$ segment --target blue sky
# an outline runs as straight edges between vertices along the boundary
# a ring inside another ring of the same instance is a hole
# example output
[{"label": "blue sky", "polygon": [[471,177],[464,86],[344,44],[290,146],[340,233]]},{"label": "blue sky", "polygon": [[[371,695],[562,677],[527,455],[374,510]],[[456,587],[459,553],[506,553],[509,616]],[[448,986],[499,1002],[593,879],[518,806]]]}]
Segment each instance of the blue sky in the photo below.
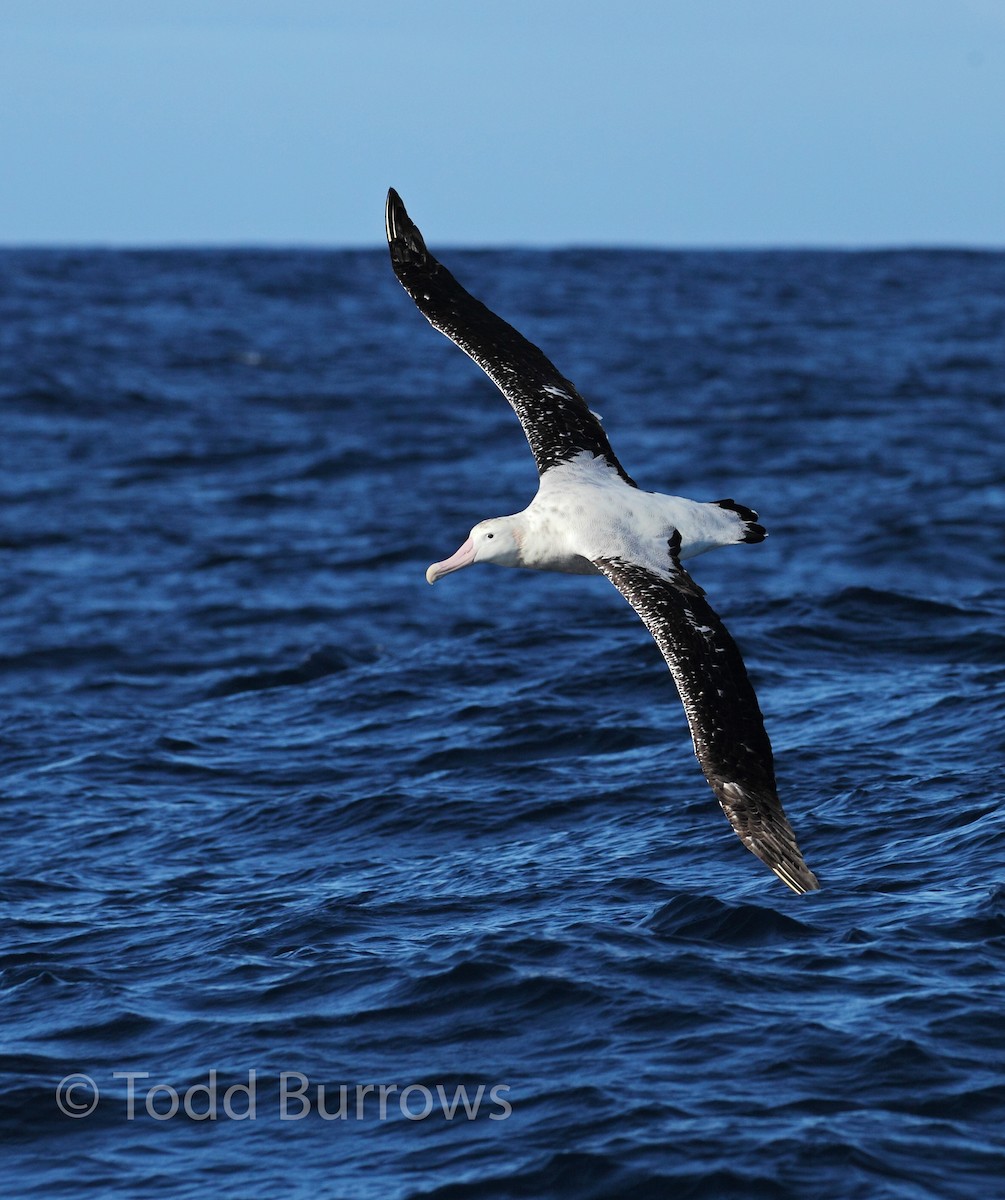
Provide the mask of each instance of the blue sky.
[{"label": "blue sky", "polygon": [[0,8],[0,243],[379,245],[385,188],[395,185],[435,244],[780,245],[1005,245],[1005,0],[312,0],[3,0]]}]

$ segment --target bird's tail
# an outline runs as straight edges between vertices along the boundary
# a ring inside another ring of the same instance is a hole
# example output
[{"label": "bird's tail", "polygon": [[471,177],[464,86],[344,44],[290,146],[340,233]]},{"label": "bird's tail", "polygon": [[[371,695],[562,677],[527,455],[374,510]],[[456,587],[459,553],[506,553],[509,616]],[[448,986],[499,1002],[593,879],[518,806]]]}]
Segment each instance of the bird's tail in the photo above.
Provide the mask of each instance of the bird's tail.
[{"label": "bird's tail", "polygon": [[757,522],[758,513],[750,508],[736,502],[730,498],[713,502],[721,508],[737,514],[741,523],[741,534],[736,541],[752,543],[762,542],[768,534],[765,527]]}]

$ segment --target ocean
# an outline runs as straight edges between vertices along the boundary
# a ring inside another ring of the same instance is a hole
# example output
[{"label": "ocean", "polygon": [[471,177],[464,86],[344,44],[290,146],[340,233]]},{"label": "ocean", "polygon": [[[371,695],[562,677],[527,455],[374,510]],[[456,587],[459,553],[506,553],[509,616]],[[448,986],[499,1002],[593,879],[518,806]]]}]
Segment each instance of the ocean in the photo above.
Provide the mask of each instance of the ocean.
[{"label": "ocean", "polygon": [[755,507],[769,539],[713,552],[688,564],[742,649],[774,744],[780,795],[823,891],[796,897],[739,844],[701,776],[670,675],[642,625],[607,581],[478,567],[427,586],[425,566],[452,553],[478,519],[518,511],[533,497],[537,475],[517,421],[488,379],[419,316],[380,251],[0,251],[0,694],[2,1121],[7,1195],[57,1197],[647,1198],[903,1200],[1000,1196],[1005,1178],[1005,743],[1005,253],[697,251],[442,251],[460,281],[544,349],[601,415],[618,457],[644,488]]}]

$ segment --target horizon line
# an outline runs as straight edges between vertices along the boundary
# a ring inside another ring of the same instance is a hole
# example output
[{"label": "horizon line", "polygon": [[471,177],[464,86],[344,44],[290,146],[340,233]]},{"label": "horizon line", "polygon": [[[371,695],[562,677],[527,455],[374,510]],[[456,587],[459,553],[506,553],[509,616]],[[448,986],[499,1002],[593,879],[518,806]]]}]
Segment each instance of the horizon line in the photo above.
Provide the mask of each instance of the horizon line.
[{"label": "horizon line", "polygon": [[[929,251],[940,252],[1005,253],[1005,243],[953,240],[849,241],[803,241],[783,242],[761,241],[663,243],[602,241],[476,243],[472,242],[439,242],[436,252],[594,252],[759,252],[884,253]],[[222,251],[274,252],[307,251],[340,252],[387,251],[383,241],[345,242],[266,240],[123,240],[8,240],[0,236],[0,251],[86,251],[119,252]]]}]

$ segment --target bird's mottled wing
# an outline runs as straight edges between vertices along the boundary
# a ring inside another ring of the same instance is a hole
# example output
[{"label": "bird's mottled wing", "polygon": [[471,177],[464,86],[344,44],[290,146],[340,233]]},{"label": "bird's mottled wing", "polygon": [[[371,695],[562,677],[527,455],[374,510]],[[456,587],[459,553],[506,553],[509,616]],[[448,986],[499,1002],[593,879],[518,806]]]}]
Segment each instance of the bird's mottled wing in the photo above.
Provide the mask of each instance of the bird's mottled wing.
[{"label": "bird's mottled wing", "polygon": [[595,563],[632,605],[654,638],[668,663],[686,711],[696,755],[706,778],[737,835],[745,845],[796,893],[819,889],[819,883],[803,859],[794,834],[777,795],[772,752],[757,700],[738,648],[700,589],[680,565],[671,541],[671,555],[666,572],[618,558],[598,558]]},{"label": "bird's mottled wing", "polygon": [[396,192],[391,188],[386,204],[386,229],[392,265],[398,279],[430,324],[449,338],[483,369],[506,397],[519,418],[541,474],[585,451],[604,458],[628,485],[636,486],[618,461],[600,423],[570,381],[562,376],[542,351],[466,291],[430,253]]}]

